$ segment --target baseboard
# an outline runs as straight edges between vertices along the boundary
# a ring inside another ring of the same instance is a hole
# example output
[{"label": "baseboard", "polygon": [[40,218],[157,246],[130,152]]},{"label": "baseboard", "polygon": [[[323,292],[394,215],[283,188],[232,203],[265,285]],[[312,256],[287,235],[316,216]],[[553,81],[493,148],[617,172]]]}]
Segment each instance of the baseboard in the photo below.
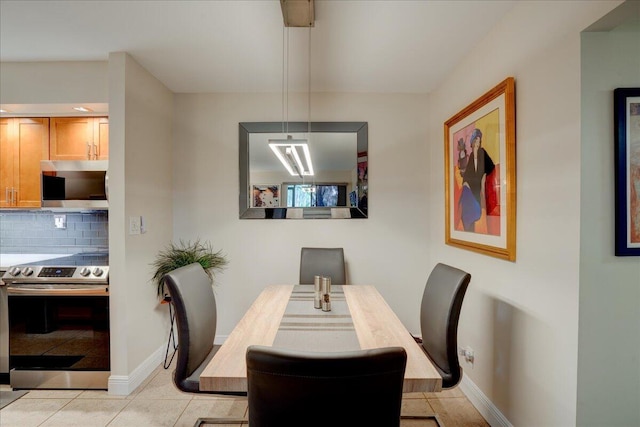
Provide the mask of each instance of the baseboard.
[{"label": "baseboard", "polygon": [[464,375],[459,386],[468,399],[492,427],[514,427],[508,420],[479,388],[468,376]]},{"label": "baseboard", "polygon": [[225,341],[227,339],[228,335],[216,335],[214,339],[214,344],[217,345],[222,345]]},{"label": "baseboard", "polygon": [[[110,375],[108,383],[108,393],[114,395],[128,395],[136,389],[164,360],[166,349],[166,344],[164,344],[154,352],[129,375]],[[216,335],[213,343],[221,345],[227,339],[228,335]]]},{"label": "baseboard", "polygon": [[129,375],[110,375],[108,383],[108,393],[114,395],[130,395],[160,364],[164,360],[164,356],[166,348],[166,344],[164,344],[154,352],[145,360]]}]

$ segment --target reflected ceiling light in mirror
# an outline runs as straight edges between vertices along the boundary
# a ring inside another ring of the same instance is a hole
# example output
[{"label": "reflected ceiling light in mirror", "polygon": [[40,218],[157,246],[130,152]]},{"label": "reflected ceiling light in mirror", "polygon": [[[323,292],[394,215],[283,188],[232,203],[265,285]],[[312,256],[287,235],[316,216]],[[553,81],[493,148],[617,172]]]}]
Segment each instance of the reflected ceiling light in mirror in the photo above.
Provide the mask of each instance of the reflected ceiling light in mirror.
[{"label": "reflected ceiling light in mirror", "polygon": [[276,156],[291,175],[300,177],[307,176],[313,176],[314,172],[309,149],[306,139],[292,139],[290,135],[287,139],[269,139],[269,146]]}]

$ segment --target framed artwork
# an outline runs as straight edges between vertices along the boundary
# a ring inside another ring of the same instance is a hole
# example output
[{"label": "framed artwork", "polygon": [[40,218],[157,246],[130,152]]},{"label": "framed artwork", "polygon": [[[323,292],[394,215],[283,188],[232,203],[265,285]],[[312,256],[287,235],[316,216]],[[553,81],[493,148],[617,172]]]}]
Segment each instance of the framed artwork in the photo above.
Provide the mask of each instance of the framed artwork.
[{"label": "framed artwork", "polygon": [[266,185],[253,185],[251,207],[261,208],[259,207],[267,208],[271,208],[280,207],[280,184],[268,184]]},{"label": "framed artwork", "polygon": [[445,157],[445,244],[512,261],[516,260],[516,175],[515,152],[515,85],[513,77],[509,77],[486,93],[444,123]]},{"label": "framed artwork", "polygon": [[619,88],[614,90],[615,157],[615,256],[640,256],[640,88]]},{"label": "framed artwork", "polygon": [[357,194],[358,198],[357,205],[363,213],[367,214],[368,210],[368,154],[365,150],[364,152],[358,152],[357,157],[357,171],[358,175],[357,180]]}]

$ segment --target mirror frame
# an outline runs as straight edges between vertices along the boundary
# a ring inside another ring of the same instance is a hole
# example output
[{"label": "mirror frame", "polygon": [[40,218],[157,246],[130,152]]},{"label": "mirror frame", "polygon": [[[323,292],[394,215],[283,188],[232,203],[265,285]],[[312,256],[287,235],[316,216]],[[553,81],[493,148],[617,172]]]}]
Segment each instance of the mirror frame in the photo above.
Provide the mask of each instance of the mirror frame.
[{"label": "mirror frame", "polygon": [[[287,207],[275,208],[251,208],[249,202],[250,181],[249,170],[249,145],[250,135],[256,133],[282,133],[283,122],[240,122],[239,127],[239,219],[293,219],[287,217]],[[356,156],[361,152],[368,152],[368,122],[287,122],[287,129],[289,133],[306,133],[310,132],[335,133],[357,133],[357,151]],[[317,219],[332,218],[332,207],[308,207],[294,209],[302,209],[302,216],[294,219]],[[340,219],[368,218],[368,212],[364,212],[358,207],[347,207],[350,216],[340,215]]]}]

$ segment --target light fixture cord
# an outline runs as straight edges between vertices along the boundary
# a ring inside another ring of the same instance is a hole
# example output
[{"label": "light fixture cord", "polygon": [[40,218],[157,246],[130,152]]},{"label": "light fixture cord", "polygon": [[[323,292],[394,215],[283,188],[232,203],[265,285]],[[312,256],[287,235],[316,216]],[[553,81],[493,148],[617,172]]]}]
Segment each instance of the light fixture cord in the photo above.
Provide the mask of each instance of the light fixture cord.
[{"label": "light fixture cord", "polygon": [[311,26],[309,26],[308,45],[308,137],[310,140],[311,126],[311,122],[310,118],[311,114]]},{"label": "light fixture cord", "polygon": [[285,32],[286,28],[283,24],[282,40],[283,52],[282,59],[283,57],[282,64],[282,97],[281,101],[282,109],[282,132],[284,135],[285,129],[285,57],[286,53],[285,46]]},{"label": "light fixture cord", "polygon": [[289,107],[288,109],[289,103],[289,26],[286,29],[286,50],[287,54],[286,67],[286,120],[286,133],[289,134]]}]

